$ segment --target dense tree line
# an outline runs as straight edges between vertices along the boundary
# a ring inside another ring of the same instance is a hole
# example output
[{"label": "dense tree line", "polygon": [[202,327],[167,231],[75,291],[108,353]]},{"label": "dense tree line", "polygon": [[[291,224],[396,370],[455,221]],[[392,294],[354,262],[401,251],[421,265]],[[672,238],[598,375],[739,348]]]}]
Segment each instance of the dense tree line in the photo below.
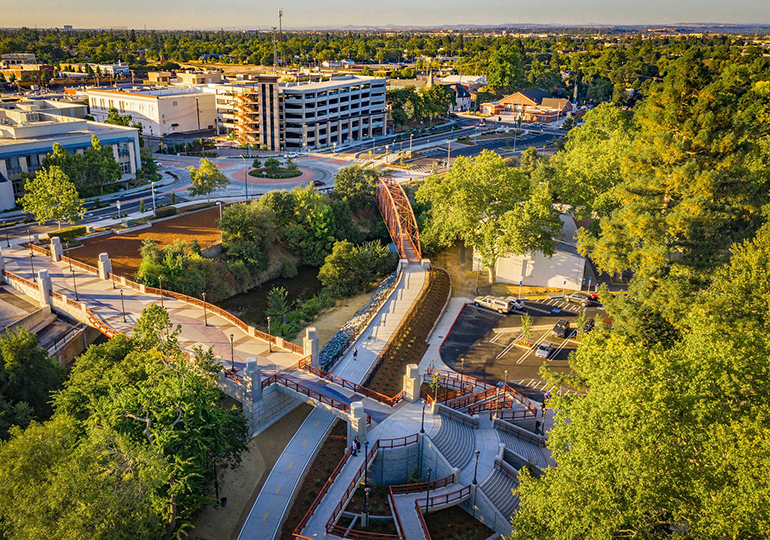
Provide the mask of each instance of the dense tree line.
[{"label": "dense tree line", "polygon": [[632,111],[604,105],[586,116],[584,125],[571,130],[563,150],[551,159],[533,164],[532,180],[548,186],[553,196],[593,223],[579,238],[580,249],[591,257],[601,271],[630,276],[629,295],[615,298],[602,294],[612,326],[602,325],[582,342],[570,364],[574,372],[564,378],[543,370],[553,382],[570,384],[585,394],[552,399],[557,420],[548,441],[557,465],[537,480],[523,470],[520,480],[521,509],[515,517],[513,538],[758,538],[770,535],[770,500],[766,478],[770,441],[766,418],[770,412],[770,320],[768,316],[770,248],[770,70],[769,59],[749,56],[731,60],[729,49],[717,46],[708,51],[694,46],[661,67],[660,77],[647,89],[647,96]]},{"label": "dense tree line", "polygon": [[246,420],[238,409],[225,407],[223,394],[216,385],[218,367],[210,351],[199,350],[191,359],[183,354],[177,341],[178,329],[173,328],[165,311],[156,304],[144,310],[130,338],[119,336],[102,345],[92,346],[80,356],[63,388],[53,396],[53,418],[44,422],[34,422],[25,429],[12,428],[10,440],[0,446],[0,535],[5,539],[42,538],[146,539],[170,538],[187,530],[195,513],[214,502],[211,495],[215,462],[221,467],[238,465],[247,435]]},{"label": "dense tree line", "polygon": [[[630,103],[644,95],[651,84],[665,74],[669,63],[691,49],[700,49],[713,64],[737,63],[749,64],[762,56],[762,49],[743,37],[722,35],[688,36],[631,36],[624,34],[593,35],[564,33],[560,35],[519,37],[466,32],[441,33],[405,32],[285,32],[278,40],[278,55],[287,66],[311,66],[323,61],[349,58],[361,63],[415,62],[417,68],[442,67],[466,74],[489,76],[491,93],[498,94],[527,87],[558,91],[571,96],[577,83],[580,101]],[[0,30],[0,52],[35,52],[44,62],[109,62],[123,60],[139,71],[151,65],[202,60],[233,64],[273,65],[272,33],[195,31],[68,31],[25,29]],[[404,76],[401,69],[394,77]],[[433,59],[426,62],[421,57]]]}]

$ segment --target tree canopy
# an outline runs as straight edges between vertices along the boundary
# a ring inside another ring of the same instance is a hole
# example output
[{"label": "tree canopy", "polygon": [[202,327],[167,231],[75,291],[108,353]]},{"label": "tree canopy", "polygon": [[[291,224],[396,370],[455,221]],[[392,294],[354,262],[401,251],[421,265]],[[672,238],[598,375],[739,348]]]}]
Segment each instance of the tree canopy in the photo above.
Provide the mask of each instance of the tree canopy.
[{"label": "tree canopy", "polygon": [[206,158],[202,158],[198,168],[190,167],[190,174],[192,185],[188,190],[191,196],[207,195],[210,199],[210,194],[217,189],[229,185],[230,181],[219,169],[216,165]]},{"label": "tree canopy", "polygon": [[445,248],[460,239],[477,250],[492,279],[497,258],[505,254],[522,254],[528,251],[538,251],[550,256],[555,251],[554,239],[561,229],[561,221],[552,207],[551,197],[545,186],[535,184],[520,170],[512,168],[496,153],[485,150],[476,158],[458,157],[446,175],[429,177],[417,191],[416,200],[428,205],[428,218],[421,234],[426,243]]},{"label": "tree canopy", "polygon": [[26,181],[24,185],[25,194],[19,200],[24,211],[33,214],[35,218],[41,225],[48,221],[57,221],[60,229],[62,221],[74,223],[85,215],[85,209],[75,186],[59,166],[50,166],[37,171],[34,178]]}]

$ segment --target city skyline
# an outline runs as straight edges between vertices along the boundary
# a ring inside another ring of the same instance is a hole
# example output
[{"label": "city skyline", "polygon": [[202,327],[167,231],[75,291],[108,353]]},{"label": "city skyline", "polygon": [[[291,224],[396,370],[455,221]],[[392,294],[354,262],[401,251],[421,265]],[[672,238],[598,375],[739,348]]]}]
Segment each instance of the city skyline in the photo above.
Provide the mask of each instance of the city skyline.
[{"label": "city skyline", "polygon": [[568,25],[573,26],[620,25],[713,24],[761,25],[770,23],[766,8],[757,0],[747,0],[729,5],[713,0],[701,2],[690,1],[673,3],[657,0],[641,4],[627,1],[590,0],[579,5],[565,0],[554,0],[546,11],[539,5],[523,2],[507,3],[502,10],[495,0],[484,0],[474,3],[471,13],[466,3],[455,0],[421,2],[418,8],[406,0],[391,0],[386,6],[366,7],[349,0],[339,0],[329,3],[321,10],[313,10],[314,4],[305,0],[269,0],[256,8],[243,0],[235,0],[218,7],[215,15],[210,12],[211,4],[202,0],[166,3],[161,11],[147,0],[140,0],[129,5],[112,0],[97,3],[91,0],[68,5],[57,0],[42,0],[33,6],[19,6],[6,15],[4,27],[60,27],[71,24],[74,28],[197,29],[244,29],[248,28],[265,29],[278,25],[278,10],[283,9],[283,28],[287,30],[298,29],[385,26],[411,27],[527,25]]}]

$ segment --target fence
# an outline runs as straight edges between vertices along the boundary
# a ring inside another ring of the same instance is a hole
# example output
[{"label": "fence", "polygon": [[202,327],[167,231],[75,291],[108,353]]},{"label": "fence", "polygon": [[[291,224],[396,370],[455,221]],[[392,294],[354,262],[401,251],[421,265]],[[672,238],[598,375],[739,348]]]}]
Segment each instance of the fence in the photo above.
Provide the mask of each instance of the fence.
[{"label": "fence", "polygon": [[493,420],[493,428],[507,433],[519,439],[539,447],[546,447],[546,438],[530,433],[524,429],[503,421],[499,417]]},{"label": "fence", "polygon": [[[367,465],[373,462],[374,458],[381,449],[390,448],[395,448],[417,443],[419,439],[418,433],[408,436],[391,439],[378,439],[372,446],[368,453],[364,462],[356,472],[354,476],[326,524],[326,532],[332,534],[344,537],[355,538],[364,538],[364,534],[374,538],[374,534],[361,531],[355,531],[360,536],[352,536],[353,530],[337,525],[336,522],[355,491]],[[406,540],[402,533],[403,529],[396,509],[395,511],[400,533],[398,535],[386,534],[376,536],[376,538]],[[294,532],[301,532],[300,528]],[[395,510],[395,504],[391,505]]]},{"label": "fence", "polygon": [[424,508],[426,513],[433,507],[441,505],[447,505],[452,502],[457,501],[461,501],[470,496],[472,486],[468,485],[456,491],[446,494],[439,495],[424,499],[416,499],[414,505],[424,533],[427,540],[432,540],[428,527],[422,512]]},{"label": "fence", "polygon": [[358,393],[392,407],[399,403],[403,398],[403,390],[391,398],[359,384],[350,381],[311,365],[309,359],[302,359],[298,365],[298,368],[312,374],[354,391]]},{"label": "fence", "polygon": [[[348,414],[350,413],[350,405],[312,389],[294,380],[279,374],[274,374],[261,381],[262,390],[273,384],[279,384],[317,401]],[[371,424],[371,414],[367,413],[367,424]]]},{"label": "fence", "polygon": [[427,482],[422,482],[409,484],[391,485],[388,490],[394,495],[406,494],[427,491],[429,487],[432,490],[441,488],[454,483],[454,474],[447,475],[449,476]]},{"label": "fence", "polygon": [[439,409],[438,411],[440,415],[446,416],[463,424],[469,426],[474,429],[479,429],[479,423],[478,418],[473,418],[461,412],[457,411],[442,404],[438,404]]}]

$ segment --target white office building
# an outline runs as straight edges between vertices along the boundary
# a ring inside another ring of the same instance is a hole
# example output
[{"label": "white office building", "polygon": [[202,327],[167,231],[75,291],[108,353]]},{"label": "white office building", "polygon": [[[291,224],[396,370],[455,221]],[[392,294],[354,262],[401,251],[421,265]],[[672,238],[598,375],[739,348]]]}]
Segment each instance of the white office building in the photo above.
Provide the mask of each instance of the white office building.
[{"label": "white office building", "polygon": [[86,90],[91,114],[97,121],[105,121],[111,108],[115,108],[120,115],[131,114],[134,122],[142,124],[144,134],[150,136],[165,136],[176,133],[184,133],[215,129],[216,123],[216,114],[215,95],[196,87],[182,86],[156,88],[106,89],[90,88]]},{"label": "white office building", "polygon": [[92,135],[96,135],[105,147],[111,147],[116,160],[121,166],[123,173],[121,183],[134,178],[141,165],[138,129],[87,121],[78,116],[82,111],[77,104],[62,102],[61,107],[56,107],[45,101],[0,102],[0,209],[14,208],[16,198],[23,195],[23,174],[39,171],[46,155],[51,153],[55,142],[71,153],[82,152],[91,147]]}]

